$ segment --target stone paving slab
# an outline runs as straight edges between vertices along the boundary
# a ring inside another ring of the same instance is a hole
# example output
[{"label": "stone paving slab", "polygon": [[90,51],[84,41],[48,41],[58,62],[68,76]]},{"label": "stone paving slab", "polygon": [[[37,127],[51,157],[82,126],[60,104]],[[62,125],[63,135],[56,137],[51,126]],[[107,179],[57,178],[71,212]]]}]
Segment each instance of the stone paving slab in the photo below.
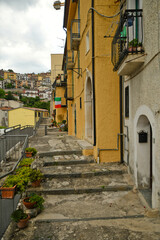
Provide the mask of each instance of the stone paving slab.
[{"label": "stone paving slab", "polygon": [[12,235],[7,235],[4,240],[60,240],[160,240],[160,219],[154,219],[142,218],[136,219],[132,219],[107,220],[84,221],[70,222],[42,222],[30,221],[28,228],[26,228],[20,231],[15,227]]},{"label": "stone paving slab", "polygon": [[80,173],[84,174],[87,173],[92,173],[93,177],[97,173],[98,176],[98,173],[103,173],[100,175],[110,174],[120,174],[125,173],[127,172],[127,168],[123,165],[116,165],[106,164],[102,164],[90,163],[92,164],[88,164],[84,165],[85,164],[67,166],[55,166],[57,165],[50,167],[44,167],[40,170],[42,170],[44,174],[51,174],[49,175],[58,174],[63,174]]},{"label": "stone paving slab", "polygon": [[45,208],[41,214],[36,217],[36,220],[45,219],[65,219],[84,218],[115,217],[119,217],[135,215],[143,215],[145,210],[144,206],[141,203],[137,194],[136,194],[131,191],[124,191],[122,192],[107,192],[87,194],[73,195],[61,195],[59,196],[43,195],[45,199]]},{"label": "stone paving slab", "polygon": [[120,185],[126,186],[128,185],[133,186],[133,182],[131,178],[127,175],[129,174],[117,175],[116,178],[114,174],[110,176],[98,176],[90,178],[64,178],[60,180],[55,178],[48,181],[48,179],[41,183],[41,190],[44,189],[68,189],[68,188],[72,189],[76,189],[81,188],[81,189],[94,188],[102,188],[102,189],[107,186],[122,186]]}]

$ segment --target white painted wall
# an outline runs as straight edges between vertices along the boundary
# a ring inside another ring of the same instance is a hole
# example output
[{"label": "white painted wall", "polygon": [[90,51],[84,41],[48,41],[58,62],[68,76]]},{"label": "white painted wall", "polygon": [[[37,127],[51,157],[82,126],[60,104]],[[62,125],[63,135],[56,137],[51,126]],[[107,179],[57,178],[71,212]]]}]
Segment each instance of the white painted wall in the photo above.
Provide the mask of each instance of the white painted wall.
[{"label": "white painted wall", "polygon": [[[135,182],[138,186],[138,173],[141,168],[141,177],[145,183],[145,177],[147,180],[147,174],[149,167],[147,164],[145,165],[148,152],[145,145],[140,147],[137,143],[137,132],[143,127],[149,132],[148,126],[145,127],[145,122],[143,118],[142,124],[137,125],[138,121],[141,115],[145,115],[152,127],[153,135],[152,141],[153,151],[153,176],[152,201],[153,207],[160,208],[160,197],[158,193],[160,193],[160,125],[160,54],[157,53],[160,51],[160,20],[159,16],[160,8],[160,0],[145,0],[143,2],[144,42],[145,54],[146,52],[145,61],[142,71],[138,74],[132,77],[131,79],[127,78],[124,79],[124,89],[129,83],[130,91],[130,113],[129,118],[124,120],[124,125],[128,126],[129,132],[129,141],[128,145],[129,153],[129,163],[130,169],[133,174],[135,179]],[[127,152],[124,156],[127,163]],[[124,132],[126,132],[126,127],[124,127]]]}]

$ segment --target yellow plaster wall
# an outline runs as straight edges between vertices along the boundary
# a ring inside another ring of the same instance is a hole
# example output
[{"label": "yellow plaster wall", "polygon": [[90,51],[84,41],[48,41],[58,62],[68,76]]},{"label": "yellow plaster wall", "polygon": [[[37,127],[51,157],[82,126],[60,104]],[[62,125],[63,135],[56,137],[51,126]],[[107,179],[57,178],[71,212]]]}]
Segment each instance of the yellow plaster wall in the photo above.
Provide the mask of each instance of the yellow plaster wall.
[{"label": "yellow plaster wall", "polygon": [[[108,29],[111,29],[112,22],[118,20],[118,17],[112,19],[104,18],[95,13],[95,83],[96,105],[96,128],[97,142],[94,153],[95,159],[97,156],[97,148],[110,149],[117,149],[117,134],[120,133],[120,123],[119,100],[119,78],[116,73],[113,72],[113,66],[111,62],[111,43],[112,39],[104,37]],[[109,16],[113,15],[119,11],[119,7],[117,3],[116,5],[113,0],[109,0],[104,2],[103,0],[95,0],[95,9],[99,12],[105,15]],[[100,162],[115,161],[120,161],[120,151],[100,151]],[[112,35],[115,33],[113,31]]]},{"label": "yellow plaster wall", "polygon": [[8,126],[10,127],[16,125],[21,124],[21,126],[29,125],[33,125],[34,127],[35,123],[35,112],[32,110],[21,108],[17,108],[19,109],[16,109],[8,111]]},{"label": "yellow plaster wall", "polygon": [[[120,131],[119,106],[119,79],[116,73],[113,72],[113,66],[111,62],[111,43],[112,39],[104,38],[105,33],[114,21],[118,20],[118,17],[113,19],[108,19],[101,17],[96,13],[94,13],[95,19],[95,57],[94,55],[95,63],[95,90],[96,112],[96,145],[94,148],[94,156],[97,160],[97,148],[117,148],[117,135]],[[87,68],[91,74],[92,72],[92,40],[91,17],[91,13],[87,13],[91,5],[91,1],[81,0],[80,15],[81,23],[80,27],[81,35],[81,39],[79,48],[80,54],[80,66],[82,69],[82,76],[79,76],[75,73],[73,74],[74,78],[74,100],[69,102],[68,109],[69,135],[75,135],[74,111],[76,105],[77,127],[77,137],[81,139],[85,139],[85,108],[84,104],[85,94],[86,70]],[[95,9],[101,13],[110,16],[118,12],[119,8],[118,4],[114,4],[114,0],[103,1],[105,0],[95,0]],[[100,162],[107,162],[120,161],[120,151],[100,151]],[[86,49],[86,35],[89,30],[89,36],[90,48],[87,54]],[[78,54],[75,50],[75,68],[78,68]],[[72,75],[71,71],[68,71],[68,83],[72,84]],[[68,30],[67,35],[67,39],[68,49],[70,49],[70,33]],[[80,96],[82,99],[82,109],[79,108]],[[75,19],[78,18],[78,4],[75,15]]]}]

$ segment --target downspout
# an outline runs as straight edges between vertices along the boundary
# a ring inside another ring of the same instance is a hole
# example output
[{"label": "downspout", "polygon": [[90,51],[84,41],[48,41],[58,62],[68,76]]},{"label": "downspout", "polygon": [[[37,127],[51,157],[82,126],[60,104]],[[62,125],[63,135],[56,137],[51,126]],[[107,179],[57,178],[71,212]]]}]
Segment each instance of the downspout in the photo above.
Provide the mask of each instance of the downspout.
[{"label": "downspout", "polygon": [[122,77],[121,75],[119,79],[120,91],[120,134],[121,132],[120,139],[120,148],[121,154],[120,152],[121,158],[121,163],[122,163],[124,162],[123,157],[123,101],[122,96],[123,98],[122,94],[123,84]]},{"label": "downspout", "polygon": [[[95,61],[94,57],[95,53],[94,49],[95,45],[94,40],[94,10],[92,9],[92,80],[93,96],[93,125],[94,137],[94,141],[93,146],[96,146],[96,120],[95,105]],[[92,0],[92,7],[93,9],[94,7],[94,0]]]}]

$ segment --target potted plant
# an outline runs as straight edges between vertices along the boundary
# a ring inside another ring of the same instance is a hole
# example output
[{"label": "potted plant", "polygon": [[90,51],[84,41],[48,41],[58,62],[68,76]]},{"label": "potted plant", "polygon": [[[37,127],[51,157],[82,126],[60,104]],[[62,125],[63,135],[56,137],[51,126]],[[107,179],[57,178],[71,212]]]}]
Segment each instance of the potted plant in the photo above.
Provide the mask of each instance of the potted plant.
[{"label": "potted plant", "polygon": [[31,157],[36,155],[37,152],[38,151],[34,148],[29,147],[25,149],[26,158],[27,157]]},{"label": "potted plant", "polygon": [[40,208],[38,209],[42,210],[44,209],[43,205],[44,201],[44,198],[41,196],[35,193],[31,193],[30,196],[23,199],[23,204],[24,204],[26,208],[30,209],[35,208]]},{"label": "potted plant", "polygon": [[26,158],[22,159],[18,166],[21,167],[30,167],[32,163],[34,160],[33,158]]},{"label": "potted plant", "polygon": [[31,180],[32,187],[39,187],[40,185],[40,183],[44,176],[43,175],[40,170],[32,169],[30,176],[30,182]]},{"label": "potted plant", "polygon": [[29,222],[30,216],[28,214],[24,213],[25,212],[21,209],[17,209],[19,210],[15,210],[11,215],[11,219],[16,222],[18,227],[21,228],[25,228],[28,224],[28,220]]},{"label": "potted plant", "polygon": [[3,198],[12,199],[14,197],[16,189],[16,184],[17,183],[13,182],[9,181],[11,182],[7,181],[2,185],[4,186],[0,187],[1,193],[2,198],[5,199]]},{"label": "potted plant", "polygon": [[26,179],[22,178],[18,175],[15,174],[13,175],[8,176],[3,185],[0,189],[2,193],[2,198],[13,198],[16,192],[24,192],[27,184],[29,182]]},{"label": "potted plant", "polygon": [[137,48],[138,44],[138,39],[133,39],[133,40],[129,42],[128,47],[128,51],[131,52],[135,52]]}]

